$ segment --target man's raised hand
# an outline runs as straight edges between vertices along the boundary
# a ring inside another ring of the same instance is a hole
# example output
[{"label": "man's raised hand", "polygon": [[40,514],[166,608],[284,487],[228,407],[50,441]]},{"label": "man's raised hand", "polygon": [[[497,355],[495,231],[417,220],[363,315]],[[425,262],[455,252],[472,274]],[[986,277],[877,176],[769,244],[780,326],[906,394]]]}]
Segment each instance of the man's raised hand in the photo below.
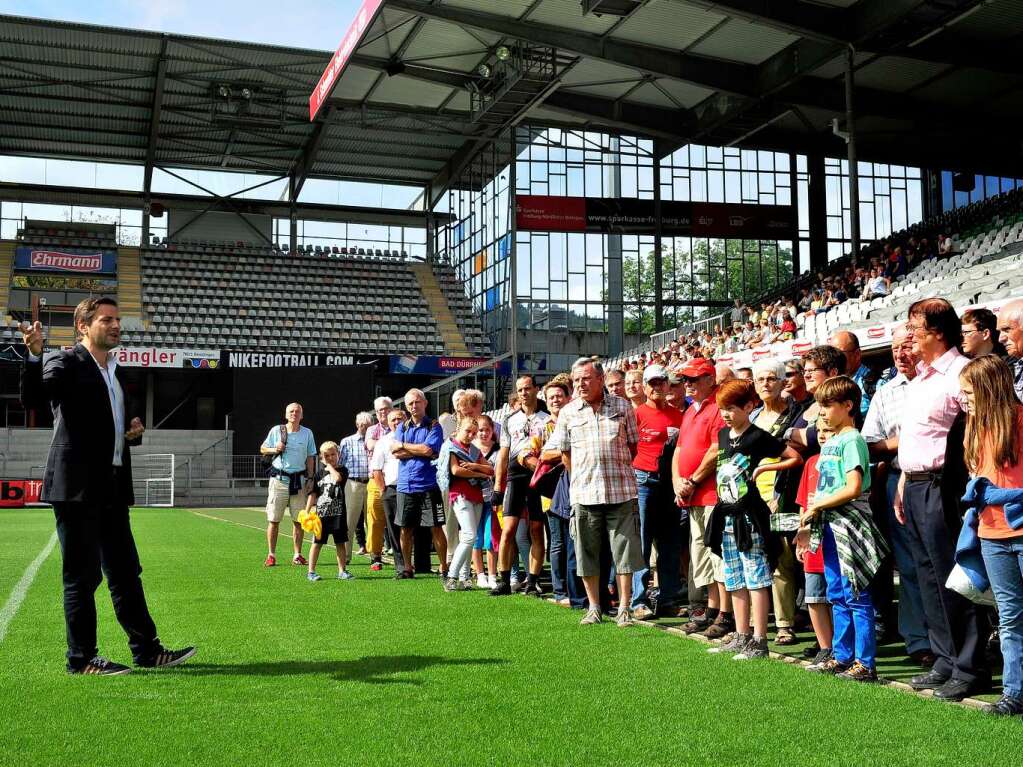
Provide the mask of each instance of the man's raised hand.
[{"label": "man's raised hand", "polygon": [[125,439],[130,441],[140,438],[143,434],[145,430],[144,426],[140,418],[136,417],[131,422],[128,429],[125,433]]},{"label": "man's raised hand", "polygon": [[22,334],[24,344],[32,355],[39,356],[42,354],[43,346],[43,337],[41,322],[37,321],[31,324],[27,323],[22,323],[19,328]]}]

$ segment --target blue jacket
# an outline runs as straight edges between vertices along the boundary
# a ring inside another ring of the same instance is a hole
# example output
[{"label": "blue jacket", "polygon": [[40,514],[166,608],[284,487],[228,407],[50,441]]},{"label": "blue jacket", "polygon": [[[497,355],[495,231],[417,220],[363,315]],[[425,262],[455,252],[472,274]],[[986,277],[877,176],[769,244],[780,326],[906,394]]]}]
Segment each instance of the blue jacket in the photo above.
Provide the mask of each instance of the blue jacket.
[{"label": "blue jacket", "polygon": [[1014,530],[1023,527],[1023,488],[999,488],[984,477],[976,477],[969,482],[962,500],[968,509],[964,517],[955,553],[955,561],[966,573],[975,587],[982,592],[990,590],[990,583],[981,552],[981,545],[978,533],[979,513],[985,506],[998,505],[1003,506],[1007,522]]}]

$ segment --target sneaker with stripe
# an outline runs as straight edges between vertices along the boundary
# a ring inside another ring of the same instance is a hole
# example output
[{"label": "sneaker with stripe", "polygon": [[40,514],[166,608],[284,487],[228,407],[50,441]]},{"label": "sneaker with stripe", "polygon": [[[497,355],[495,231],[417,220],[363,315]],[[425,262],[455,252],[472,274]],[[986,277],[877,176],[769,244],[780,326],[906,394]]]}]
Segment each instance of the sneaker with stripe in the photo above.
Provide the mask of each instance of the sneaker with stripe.
[{"label": "sneaker with stripe", "polygon": [[145,668],[169,668],[180,664],[186,661],[195,655],[197,651],[196,647],[192,646],[177,650],[170,650],[161,646],[158,652],[149,658],[144,659],[136,662],[137,666]]},{"label": "sneaker with stripe", "polygon": [[131,669],[127,666],[109,660],[100,656],[96,656],[83,666],[75,668],[69,666],[67,670],[69,674],[78,675],[105,675],[109,676],[118,675],[123,675],[131,673]]}]

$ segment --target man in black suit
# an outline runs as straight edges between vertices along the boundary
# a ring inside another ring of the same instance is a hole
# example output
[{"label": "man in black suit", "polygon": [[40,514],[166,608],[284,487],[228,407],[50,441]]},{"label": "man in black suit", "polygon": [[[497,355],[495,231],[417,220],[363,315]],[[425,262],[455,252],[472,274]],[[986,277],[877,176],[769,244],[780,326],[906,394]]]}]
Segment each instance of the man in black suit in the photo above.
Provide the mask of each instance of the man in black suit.
[{"label": "man in black suit", "polygon": [[147,607],[140,577],[141,567],[129,521],[129,505],[134,503],[129,446],[140,443],[144,428],[140,419],[135,417],[127,428],[123,376],[110,352],[120,344],[120,320],[115,300],[101,297],[83,300],[75,310],[74,323],[80,342],[72,349],[42,356],[43,341],[40,323],[22,327],[28,357],[21,376],[21,398],[26,409],[37,409],[49,404],[54,416],[54,433],[47,459],[41,500],[53,504],[63,561],[63,593],[68,645],[67,670],[74,674],[119,675],[132,669],[98,656],[94,594],[105,573],[116,617],[129,638],[129,644],[136,666],[151,668],[174,666],[195,655],[195,647],[169,651],[161,645]]}]

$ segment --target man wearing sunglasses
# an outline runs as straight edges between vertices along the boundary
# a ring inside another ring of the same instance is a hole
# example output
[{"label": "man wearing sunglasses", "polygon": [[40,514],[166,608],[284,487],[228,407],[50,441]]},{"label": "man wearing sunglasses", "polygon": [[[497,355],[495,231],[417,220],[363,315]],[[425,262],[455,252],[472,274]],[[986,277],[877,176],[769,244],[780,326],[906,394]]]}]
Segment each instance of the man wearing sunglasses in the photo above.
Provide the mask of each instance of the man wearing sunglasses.
[{"label": "man wearing sunglasses", "polygon": [[[690,620],[684,627],[686,633],[703,632],[712,638],[720,638],[735,628],[728,595],[724,587],[723,561],[704,545],[704,533],[707,521],[717,501],[716,486],[716,461],[706,461],[709,446],[716,441],[719,430],[724,427],[715,399],[717,388],[715,368],[707,359],[696,358],[680,371],[691,405],[683,415],[680,434],[684,435],[676,445],[672,465],[672,475],[676,504],[688,510],[690,534],[689,600],[690,604]],[[702,593],[707,588],[706,603]]]},{"label": "man wearing sunglasses", "polygon": [[647,603],[651,552],[655,539],[658,547],[658,611],[663,612],[673,609],[680,592],[680,512],[668,485],[668,478],[660,473],[660,460],[665,449],[672,450],[679,434],[683,413],[668,402],[670,384],[668,371],[662,365],[650,365],[643,373],[643,384],[646,401],[635,408],[639,439],[633,465],[637,481],[643,566],[633,573],[632,610],[637,620],[652,617],[654,612]]}]

